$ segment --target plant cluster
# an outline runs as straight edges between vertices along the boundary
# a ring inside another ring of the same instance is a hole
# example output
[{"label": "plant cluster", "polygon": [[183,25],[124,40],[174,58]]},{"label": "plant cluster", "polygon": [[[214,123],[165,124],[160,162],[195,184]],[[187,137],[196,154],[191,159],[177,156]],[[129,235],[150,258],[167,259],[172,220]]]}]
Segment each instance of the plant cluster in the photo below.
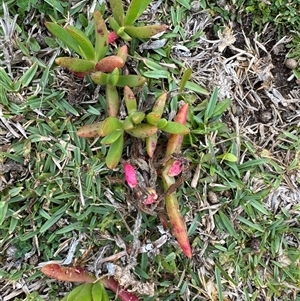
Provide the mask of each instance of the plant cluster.
[{"label": "plant cluster", "polygon": [[[97,84],[105,86],[107,117],[103,121],[83,126],[78,130],[77,135],[86,138],[101,137],[101,143],[110,147],[106,156],[106,164],[109,169],[117,168],[122,156],[125,139],[130,136],[145,141],[146,151],[149,158],[153,158],[159,139],[158,131],[162,131],[170,134],[166,150],[161,176],[162,182],[165,192],[166,211],[169,217],[175,236],[185,255],[190,258],[193,256],[185,224],[180,212],[175,188],[176,178],[182,171],[182,162],[171,156],[180,152],[183,136],[190,132],[189,128],[185,125],[188,114],[188,106],[186,102],[179,110],[173,122],[163,117],[168,93],[163,92],[159,95],[150,111],[139,110],[138,102],[131,88],[145,84],[146,78],[138,75],[123,75],[122,70],[128,55],[128,49],[126,45],[119,48],[116,54],[107,56],[110,43],[118,37],[130,42],[132,38],[146,39],[158,33],[166,30],[167,26],[163,25],[152,25],[137,27],[132,25],[145,9],[150,1],[132,1],[125,15],[122,5],[122,1],[111,0],[110,3],[113,15],[109,20],[110,25],[116,35],[109,34],[101,13],[97,11],[94,13],[95,35],[95,42],[94,46],[85,33],[70,25],[65,28],[53,22],[47,22],[45,27],[80,57],[60,57],[55,60],[57,64],[67,69],[79,77],[89,76]],[[84,282],[92,282],[80,278],[76,269],[62,267],[58,266],[46,266],[42,269],[44,273],[57,279]],[[77,290],[82,296],[83,300],[107,300],[105,294],[96,298],[94,292],[103,290],[96,283],[90,285],[85,284],[77,288],[69,294],[66,300],[72,300],[77,294]],[[134,169],[129,163],[125,163],[125,176],[130,189],[136,189],[139,184]],[[144,205],[150,205],[158,201],[158,194],[153,186],[149,191],[149,197],[144,201]],[[119,117],[121,101],[121,96],[117,90],[123,86],[123,94],[127,115],[124,119]],[[182,90],[187,83],[192,71],[188,70],[185,74],[180,84]],[[135,297],[125,295],[124,299],[121,294],[117,295],[125,301]],[[109,283],[113,280],[101,280],[105,286],[112,287]],[[64,278],[67,273],[68,277]]]}]

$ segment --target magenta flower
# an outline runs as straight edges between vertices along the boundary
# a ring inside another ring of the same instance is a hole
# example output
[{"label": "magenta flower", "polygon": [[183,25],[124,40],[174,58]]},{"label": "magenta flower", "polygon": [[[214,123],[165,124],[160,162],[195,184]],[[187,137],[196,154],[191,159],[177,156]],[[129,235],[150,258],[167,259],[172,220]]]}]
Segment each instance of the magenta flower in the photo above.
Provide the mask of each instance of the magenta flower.
[{"label": "magenta flower", "polygon": [[168,171],[168,176],[172,177],[177,176],[181,173],[182,169],[182,162],[179,160],[174,160],[169,170]]},{"label": "magenta flower", "polygon": [[148,195],[147,199],[142,202],[146,205],[150,205],[154,203],[155,203],[158,198],[158,197],[155,190],[152,188],[148,188],[149,195]]},{"label": "magenta flower", "polygon": [[138,184],[136,174],[136,172],[133,166],[129,163],[125,162],[124,167],[125,178],[128,185],[131,189],[135,188]]}]

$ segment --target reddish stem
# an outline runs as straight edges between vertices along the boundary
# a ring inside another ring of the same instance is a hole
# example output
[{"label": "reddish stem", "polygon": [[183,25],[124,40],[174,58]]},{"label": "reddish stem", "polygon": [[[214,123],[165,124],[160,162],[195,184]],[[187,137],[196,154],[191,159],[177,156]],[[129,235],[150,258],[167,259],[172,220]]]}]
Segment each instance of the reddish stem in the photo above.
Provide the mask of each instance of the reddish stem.
[{"label": "reddish stem", "polygon": [[129,292],[124,289],[121,288],[118,283],[114,278],[110,277],[105,277],[107,278],[102,278],[101,281],[103,283],[105,287],[115,292],[116,296],[122,300],[123,301],[139,301],[139,298],[135,295],[133,293]]}]

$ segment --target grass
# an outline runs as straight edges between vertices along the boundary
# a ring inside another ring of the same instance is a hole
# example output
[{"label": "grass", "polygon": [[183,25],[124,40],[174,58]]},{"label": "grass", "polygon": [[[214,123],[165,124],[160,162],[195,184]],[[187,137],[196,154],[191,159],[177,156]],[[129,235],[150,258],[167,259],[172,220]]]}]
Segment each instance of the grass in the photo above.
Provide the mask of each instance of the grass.
[{"label": "grass", "polygon": [[[77,128],[85,124],[90,124],[105,115],[105,100],[95,92],[96,86],[90,81],[81,81],[53,65],[54,56],[67,49],[45,31],[40,13],[45,13],[45,20],[53,19],[63,23],[72,20],[91,37],[93,31],[89,22],[91,17],[86,8],[88,0],[72,4],[56,1],[37,2],[7,1],[10,18],[4,16],[2,20],[8,30],[0,29],[1,44],[5,46],[0,54],[2,65],[0,71],[0,244],[0,300],[60,300],[72,285],[44,278],[37,267],[40,262],[66,259],[72,238],[81,238],[72,260],[95,272],[94,261],[104,247],[109,246],[106,256],[127,250],[138,240],[141,246],[165,237],[164,243],[150,251],[138,255],[132,274],[137,280],[155,284],[155,296],[142,296],[144,300],[299,300],[300,267],[299,234],[299,156],[300,152],[299,129],[296,122],[279,129],[276,146],[259,145],[259,141],[242,122],[237,122],[233,113],[238,101],[221,96],[207,84],[210,95],[206,97],[201,92],[202,79],[201,70],[192,70],[199,75],[184,93],[184,99],[191,104],[188,121],[192,133],[184,139],[183,155],[190,161],[185,183],[179,188],[178,195],[193,250],[193,259],[189,260],[183,256],[172,235],[158,227],[162,224],[158,216],[143,213],[138,237],[135,232],[137,215],[136,204],[128,196],[126,186],[122,184],[123,173],[121,167],[114,171],[106,169],[104,160],[107,149],[96,140],[88,141],[76,135]],[[171,30],[162,37],[168,39],[165,47],[137,53],[140,42],[132,43],[130,50],[137,70],[149,78],[147,87],[140,91],[140,99],[159,93],[160,89],[175,91],[180,84],[180,79],[189,62],[174,55],[174,46],[191,54],[198,50],[200,39],[208,28],[200,28],[195,22],[196,33],[192,35],[186,24],[187,19],[192,25],[192,1],[166,1],[158,11],[162,21],[171,25]],[[229,18],[213,4],[209,5],[201,1],[201,9],[210,7],[212,14],[221,14],[222,19],[209,30],[217,32]],[[249,7],[260,5],[263,13],[267,14],[265,5],[253,2],[234,1],[235,11],[250,11]],[[147,57],[158,64],[162,62],[167,66],[158,74],[156,65],[143,64],[139,56]],[[168,115],[177,110],[178,95],[174,92],[170,98]],[[284,24],[293,18],[289,7],[286,11],[280,6]],[[125,256],[122,261],[115,261],[120,266],[130,263],[130,256]],[[108,16],[109,12],[97,3],[96,7]],[[261,17],[256,11],[253,16],[258,23]],[[155,17],[154,12],[146,12],[145,17]],[[131,148],[129,143],[124,154],[124,160]],[[19,13],[15,27],[12,17]]]}]

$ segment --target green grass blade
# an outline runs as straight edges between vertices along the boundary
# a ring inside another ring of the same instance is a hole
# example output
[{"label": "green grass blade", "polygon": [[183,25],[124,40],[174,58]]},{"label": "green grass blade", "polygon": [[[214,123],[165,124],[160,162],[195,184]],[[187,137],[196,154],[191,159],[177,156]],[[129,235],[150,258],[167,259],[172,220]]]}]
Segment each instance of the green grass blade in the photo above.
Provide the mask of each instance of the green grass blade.
[{"label": "green grass blade", "polygon": [[30,82],[31,82],[35,75],[38,68],[38,64],[36,63],[34,63],[21,77],[19,80],[19,81],[22,85],[24,87],[28,86]]},{"label": "green grass blade", "polygon": [[197,84],[189,81],[187,81],[186,85],[185,83],[185,88],[189,90],[193,91],[197,93],[205,95],[209,95],[209,91],[208,91],[204,88]]},{"label": "green grass blade", "polygon": [[232,223],[227,216],[228,215],[226,215],[221,211],[219,211],[219,215],[221,219],[222,222],[229,233],[236,239],[238,239],[238,235]]},{"label": "green grass blade", "polygon": [[192,70],[191,68],[187,68],[184,72],[181,79],[179,86],[179,92],[182,92],[186,84],[190,78],[192,74]]},{"label": "green grass blade", "polygon": [[215,274],[217,286],[218,292],[218,299],[219,301],[223,301],[224,299],[223,300],[222,286],[221,275],[220,270],[216,265],[215,270]]},{"label": "green grass blade", "polygon": [[264,230],[260,225],[252,223],[252,222],[242,217],[238,217],[239,221],[248,226],[250,229],[254,229],[258,231],[263,233],[264,231]]},{"label": "green grass blade", "polygon": [[0,204],[0,227],[1,225],[4,221],[6,217],[6,215],[8,208],[8,203],[5,201],[1,201]]},{"label": "green grass blade", "polygon": [[225,100],[218,103],[217,104],[215,109],[212,115],[212,118],[223,114],[227,109],[230,105],[231,104],[231,100],[229,99],[225,99]]},{"label": "green grass blade", "polygon": [[13,88],[13,82],[6,72],[4,68],[1,67],[0,70],[0,83],[3,88],[7,91],[11,91]]},{"label": "green grass blade", "polygon": [[40,233],[44,233],[45,232],[60,219],[65,212],[60,212],[62,213],[58,214],[57,213],[51,217],[48,221],[46,221],[42,227],[40,229]]},{"label": "green grass blade", "polygon": [[216,87],[213,91],[213,92],[208,103],[208,105],[205,111],[204,118],[204,124],[207,124],[209,119],[213,116],[217,101],[218,97],[218,90]]}]

